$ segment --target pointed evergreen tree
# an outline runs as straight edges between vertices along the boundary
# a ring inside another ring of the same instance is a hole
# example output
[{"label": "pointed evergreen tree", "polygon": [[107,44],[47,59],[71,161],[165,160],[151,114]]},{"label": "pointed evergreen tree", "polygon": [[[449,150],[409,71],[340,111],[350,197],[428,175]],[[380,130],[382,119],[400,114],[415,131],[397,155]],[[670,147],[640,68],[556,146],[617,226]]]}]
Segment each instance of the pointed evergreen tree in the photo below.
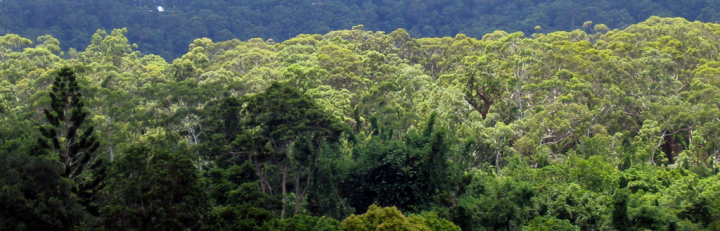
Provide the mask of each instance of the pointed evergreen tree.
[{"label": "pointed evergreen tree", "polygon": [[[89,206],[95,192],[100,188],[104,173],[101,159],[93,158],[93,154],[99,147],[98,139],[93,134],[94,127],[84,122],[89,113],[84,110],[84,105],[75,73],[71,69],[66,67],[58,71],[52,86],[50,110],[45,109],[44,113],[48,123],[40,127],[40,131],[43,137],[37,137],[38,147],[35,151],[39,154],[56,155],[59,163],[64,169],[62,176],[75,183],[73,191],[87,208],[91,214],[97,215],[97,211],[93,206]],[[88,177],[88,174],[82,174],[89,169],[94,172],[92,177]]]}]

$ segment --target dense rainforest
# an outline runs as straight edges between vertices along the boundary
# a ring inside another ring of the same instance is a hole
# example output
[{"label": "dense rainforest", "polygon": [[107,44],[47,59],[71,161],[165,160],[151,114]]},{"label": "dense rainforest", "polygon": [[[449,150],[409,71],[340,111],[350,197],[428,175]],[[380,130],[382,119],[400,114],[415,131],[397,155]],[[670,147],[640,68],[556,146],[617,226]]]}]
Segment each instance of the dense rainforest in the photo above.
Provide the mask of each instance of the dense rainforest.
[{"label": "dense rainforest", "polygon": [[489,0],[377,0],[370,1],[350,0],[133,0],[1,0],[0,5],[0,34],[11,33],[30,38],[46,35],[51,35],[60,41],[64,51],[71,47],[81,51],[91,43],[91,37],[99,27],[107,31],[117,28],[128,28],[127,36],[143,54],[156,54],[168,60],[178,58],[187,52],[187,45],[196,38],[207,37],[215,41],[224,41],[236,38],[243,40],[254,38],[272,39],[276,42],[281,42],[301,34],[324,34],[334,30],[348,29],[362,23],[368,30],[391,32],[398,28],[405,28],[412,37],[435,37],[452,36],[461,33],[471,37],[479,38],[496,30],[524,32],[528,36],[534,33],[548,33],[553,31],[583,29],[592,34],[592,28],[583,28],[584,22],[593,21],[597,24],[605,24],[611,29],[620,29],[645,20],[652,15],[664,17],[682,17],[691,21],[713,22],[720,23],[720,2],[716,0]]},{"label": "dense rainforest", "polygon": [[[441,38],[415,37],[401,28],[388,33],[359,27],[320,34],[302,34],[278,43],[261,39],[214,41],[208,38],[194,39],[182,56],[169,62],[158,55],[141,53],[127,36],[133,29],[96,30],[84,50],[64,50],[59,40],[49,34],[30,39],[11,33],[0,38],[0,230],[705,230],[720,230],[720,25],[676,18],[651,17],[644,22],[611,31],[607,25],[582,22],[584,29],[531,34],[496,31],[475,39],[464,34]],[[190,9],[193,1],[177,1]]]}]

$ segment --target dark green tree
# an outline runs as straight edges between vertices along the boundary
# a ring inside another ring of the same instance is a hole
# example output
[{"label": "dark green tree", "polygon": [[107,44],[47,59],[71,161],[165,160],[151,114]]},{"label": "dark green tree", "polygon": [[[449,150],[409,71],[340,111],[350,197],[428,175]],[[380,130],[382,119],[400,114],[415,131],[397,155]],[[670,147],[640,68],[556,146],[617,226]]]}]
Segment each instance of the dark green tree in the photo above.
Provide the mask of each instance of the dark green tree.
[{"label": "dark green tree", "polygon": [[105,170],[102,160],[93,154],[99,147],[99,141],[93,133],[94,129],[86,120],[89,114],[85,109],[83,97],[74,71],[66,67],[59,70],[55,76],[49,96],[51,97],[50,109],[43,110],[47,123],[40,127],[41,137],[36,138],[38,145],[35,150],[36,154],[55,156],[63,169],[61,176],[74,182],[73,192],[80,198],[82,204],[86,206],[89,212],[94,215],[98,215],[97,207],[93,202],[96,192],[103,187],[102,182]]},{"label": "dark green tree", "polygon": [[226,169],[220,168],[214,168],[207,170],[206,177],[208,184],[208,194],[214,209],[210,212],[204,225],[204,230],[272,230],[274,222],[278,216],[269,211],[279,208],[280,201],[263,193],[260,187],[257,175],[254,168],[249,161],[245,161],[242,165],[235,165]]},{"label": "dark green tree", "polygon": [[219,100],[210,102],[206,109],[210,114],[204,126],[207,127],[207,131],[203,134],[205,141],[199,144],[197,149],[200,151],[201,155],[212,161],[218,168],[228,168],[243,163],[245,160],[241,154],[242,151],[236,146],[231,145],[232,143],[242,131],[240,128],[240,111],[242,108],[242,99],[235,97],[229,97]]},{"label": "dark green tree", "polygon": [[258,173],[263,191],[272,195],[272,186],[269,179],[269,168],[279,168],[281,175],[281,180],[272,184],[281,188],[282,201],[281,218],[285,217],[287,203],[288,183],[288,177],[294,177],[295,201],[296,201],[294,214],[299,213],[300,203],[306,195],[311,186],[313,176],[317,169],[321,157],[328,149],[323,147],[329,143],[337,142],[341,137],[342,132],[350,130],[348,126],[330,113],[326,112],[311,98],[287,84],[274,82],[264,92],[245,98],[245,106],[241,112],[243,119],[241,123],[245,130],[238,137],[236,143],[244,148],[255,165]]},{"label": "dark green tree", "polygon": [[627,189],[622,188],[617,190],[612,197],[612,203],[611,207],[612,211],[612,225],[618,230],[628,230],[630,227],[630,219],[628,218],[628,214],[627,210],[628,206],[628,201],[629,193]]},{"label": "dark green tree", "polygon": [[104,190],[107,202],[101,209],[105,228],[112,230],[199,230],[202,224],[201,220],[207,210],[207,206],[200,179],[188,153],[174,152],[161,149],[156,150],[143,146],[132,146],[117,163],[109,179],[112,183]]},{"label": "dark green tree", "polygon": [[[353,155],[357,157],[356,165],[348,171],[347,176],[342,182],[344,195],[353,207],[359,210],[374,204],[382,206],[396,206],[403,211],[418,212],[432,207],[438,194],[449,185],[447,177],[448,166],[447,161],[447,155],[449,148],[443,131],[435,131],[434,127],[436,115],[432,114],[421,134],[411,130],[403,136],[403,140],[391,140],[389,136],[376,135],[368,141],[357,146],[353,151]],[[374,130],[382,130],[374,119],[370,119]]]},{"label": "dark green tree", "polygon": [[42,151],[58,156],[59,162],[64,168],[63,176],[74,181],[82,174],[89,163],[98,164],[101,162],[91,162],[93,154],[99,147],[99,143],[93,133],[94,127],[85,123],[85,119],[90,114],[84,110],[84,104],[75,73],[69,68],[62,68],[54,79],[50,96],[51,99],[50,110],[44,109],[44,113],[48,123],[41,127],[40,130],[45,139],[38,137],[38,142]]},{"label": "dark green tree", "polygon": [[227,200],[224,206],[217,207],[209,214],[205,229],[208,230],[273,230],[273,222],[278,217],[269,210],[277,208],[279,204],[278,200],[263,193],[260,188],[258,182],[254,181],[241,184],[235,188],[226,192]]},{"label": "dark green tree", "polygon": [[531,200],[534,196],[535,190],[528,182],[517,182],[507,177],[499,178],[487,170],[476,172],[472,177],[470,184],[466,186],[468,191],[458,199],[457,205],[452,212],[453,221],[464,230],[514,230],[519,229],[522,224],[531,218],[528,212],[533,204]]},{"label": "dark green tree", "polygon": [[0,230],[73,230],[81,224],[85,213],[82,206],[78,202],[72,191],[73,183],[62,176],[63,170],[53,159],[47,156],[29,156],[29,149],[22,148],[22,143],[28,143],[19,139],[6,142],[0,148],[0,202]]}]

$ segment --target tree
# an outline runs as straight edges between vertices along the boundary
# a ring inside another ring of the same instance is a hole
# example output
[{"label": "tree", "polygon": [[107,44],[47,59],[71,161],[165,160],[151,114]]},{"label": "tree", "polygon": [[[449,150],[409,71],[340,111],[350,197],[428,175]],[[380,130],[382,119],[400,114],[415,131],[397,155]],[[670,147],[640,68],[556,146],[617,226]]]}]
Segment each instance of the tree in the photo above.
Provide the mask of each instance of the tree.
[{"label": "tree", "polygon": [[204,229],[209,230],[272,230],[274,223],[277,219],[277,215],[270,212],[279,206],[279,201],[275,198],[269,196],[260,189],[258,178],[254,168],[249,161],[245,161],[242,165],[235,165],[226,169],[217,168],[210,169],[207,173],[209,199],[214,208],[207,216],[207,220],[204,225]]},{"label": "tree", "polygon": [[[349,169],[347,177],[342,182],[344,195],[349,201],[351,206],[358,208],[366,207],[375,204],[382,206],[395,206],[405,211],[418,212],[431,208],[440,194],[449,187],[448,178],[449,165],[447,161],[450,150],[445,131],[441,129],[435,130],[436,114],[432,113],[420,135],[414,129],[403,135],[403,140],[392,140],[389,136],[378,134],[367,141],[356,145],[352,152],[355,157],[354,166]],[[372,122],[375,130],[383,130],[377,127],[377,122]]]},{"label": "tree", "polygon": [[431,229],[415,219],[406,217],[395,207],[388,207],[382,208],[376,205],[371,205],[365,214],[357,215],[352,215],[341,222],[341,226],[343,230],[371,231],[372,230],[405,231],[430,231]]},{"label": "tree", "polygon": [[109,179],[112,183],[105,189],[106,203],[100,210],[106,228],[112,230],[199,230],[202,224],[201,219],[207,209],[201,182],[189,154],[160,149],[153,149],[143,146],[136,145],[127,150],[125,155],[118,162]]},{"label": "tree", "polygon": [[543,217],[539,216],[534,219],[530,221],[528,226],[523,227],[523,230],[528,230],[551,231],[576,231],[581,229],[574,225],[567,220],[558,219],[553,217]]},{"label": "tree", "polygon": [[47,156],[32,156],[26,148],[22,148],[23,144],[30,140],[18,139],[4,143],[0,149],[0,200],[4,202],[0,204],[0,230],[74,230],[82,224],[85,212],[73,194],[73,182],[63,177],[63,168],[55,163],[53,159]]},{"label": "tree", "polygon": [[93,133],[94,127],[84,124],[86,117],[90,114],[84,111],[84,104],[74,72],[68,68],[63,68],[57,73],[52,86],[52,92],[50,93],[51,103],[50,107],[52,111],[44,109],[45,116],[49,124],[40,128],[41,133],[45,138],[49,139],[52,146],[46,140],[39,137],[38,142],[41,148],[37,151],[45,151],[58,156],[58,161],[65,169],[63,176],[69,179],[74,180],[81,175],[89,163],[93,154],[99,147],[99,143]]},{"label": "tree", "polygon": [[502,157],[502,153],[512,151],[512,148],[509,148],[507,144],[510,143],[512,138],[516,135],[514,130],[509,126],[511,125],[506,125],[502,122],[498,122],[494,127],[490,127],[486,128],[486,131],[483,138],[484,138],[491,148],[495,150],[495,162],[496,174],[502,176],[501,168],[500,163]]},{"label": "tree", "polygon": [[[241,155],[241,149],[232,143],[242,131],[240,125],[240,113],[243,101],[237,97],[225,97],[227,98],[209,102],[206,107],[206,111],[210,113],[205,121],[206,132],[204,134],[205,141],[199,144],[196,150],[199,150],[200,154],[205,157],[215,165],[218,169],[227,168],[243,163],[246,159]],[[255,173],[253,168],[253,175]]]},{"label": "tree", "polygon": [[342,133],[350,128],[332,115],[326,112],[311,99],[302,93],[288,85],[274,82],[264,92],[245,98],[246,104],[241,113],[243,117],[242,125],[246,129],[238,138],[237,143],[243,145],[249,154],[249,159],[254,162],[264,191],[272,193],[266,170],[274,165],[279,165],[282,177],[279,183],[282,195],[282,208],[280,217],[284,219],[287,201],[287,179],[294,174],[288,171],[294,171],[295,185],[295,214],[299,213],[300,203],[310,188],[313,175],[316,171],[321,156],[326,151],[325,144],[338,141]]},{"label": "tree", "polygon": [[497,99],[503,92],[503,80],[497,75],[501,74],[493,70],[491,64],[494,62],[487,60],[491,58],[485,56],[480,57],[475,57],[475,60],[471,59],[468,62],[468,70],[466,70],[467,85],[465,89],[465,99],[474,109],[480,113],[483,119],[486,119],[490,109]]},{"label": "tree", "polygon": [[[50,109],[43,109],[47,123],[39,128],[43,137],[37,137],[38,148],[34,151],[38,154],[57,156],[57,161],[64,169],[62,176],[74,183],[73,192],[81,198],[81,202],[85,205],[91,214],[98,215],[96,206],[91,204],[97,191],[103,187],[102,182],[105,170],[102,160],[93,155],[100,145],[97,138],[93,135],[94,127],[84,121],[89,114],[85,111],[82,95],[74,73],[70,68],[62,68],[57,73],[52,85]],[[92,172],[91,176],[88,172]]]},{"label": "tree", "polygon": [[497,175],[491,174],[492,170],[477,170],[468,173],[466,177],[471,178],[467,186],[467,192],[458,199],[457,206],[453,210],[452,220],[464,230],[484,230],[488,229],[501,230],[508,230],[517,229],[530,218],[529,209],[532,205],[532,199],[535,194],[535,188],[526,181],[516,181],[507,177],[498,178]]}]

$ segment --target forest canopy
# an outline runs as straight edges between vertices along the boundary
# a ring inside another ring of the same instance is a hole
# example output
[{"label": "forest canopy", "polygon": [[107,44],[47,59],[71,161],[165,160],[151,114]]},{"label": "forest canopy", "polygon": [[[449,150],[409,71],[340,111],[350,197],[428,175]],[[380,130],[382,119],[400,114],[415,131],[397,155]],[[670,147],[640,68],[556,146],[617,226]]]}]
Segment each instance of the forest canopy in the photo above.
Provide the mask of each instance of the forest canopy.
[{"label": "forest canopy", "polygon": [[0,0],[0,33],[13,33],[30,38],[48,34],[60,40],[64,51],[72,47],[80,51],[91,43],[91,37],[98,28],[109,30],[116,28],[128,28],[127,36],[143,54],[157,54],[168,60],[178,58],[187,51],[187,44],[198,38],[206,37],[216,41],[224,41],[236,38],[243,40],[254,38],[272,39],[276,42],[281,42],[301,34],[324,34],[334,30],[348,29],[361,23],[369,30],[391,32],[398,28],[405,28],[412,37],[445,37],[461,33],[477,38],[497,30],[512,32],[521,31],[527,34],[584,29],[589,32],[594,29],[584,27],[584,22],[592,20],[596,24],[604,24],[611,29],[622,29],[645,20],[651,16],[682,17],[691,21],[720,23],[720,3],[713,0],[605,0],[601,1],[573,0],[456,0],[437,1],[417,0],[392,1],[326,0],[156,0],[81,0],[48,2],[40,0]]},{"label": "forest canopy", "polygon": [[50,35],[28,38],[11,33],[0,37],[0,196],[0,230],[72,230],[76,229],[133,230],[424,230],[692,230],[720,228],[720,25],[676,18],[651,17],[644,22],[613,30],[591,22],[583,22],[583,29],[543,33],[493,31],[477,39],[463,34],[439,38],[415,37],[402,28],[388,33],[359,27],[320,34],[300,34],[278,43],[261,39],[214,41],[209,38],[194,39],[180,57],[169,62],[158,55],[141,53],[128,36],[134,29],[99,30],[87,37],[89,44],[84,50],[63,51],[60,40]]}]

